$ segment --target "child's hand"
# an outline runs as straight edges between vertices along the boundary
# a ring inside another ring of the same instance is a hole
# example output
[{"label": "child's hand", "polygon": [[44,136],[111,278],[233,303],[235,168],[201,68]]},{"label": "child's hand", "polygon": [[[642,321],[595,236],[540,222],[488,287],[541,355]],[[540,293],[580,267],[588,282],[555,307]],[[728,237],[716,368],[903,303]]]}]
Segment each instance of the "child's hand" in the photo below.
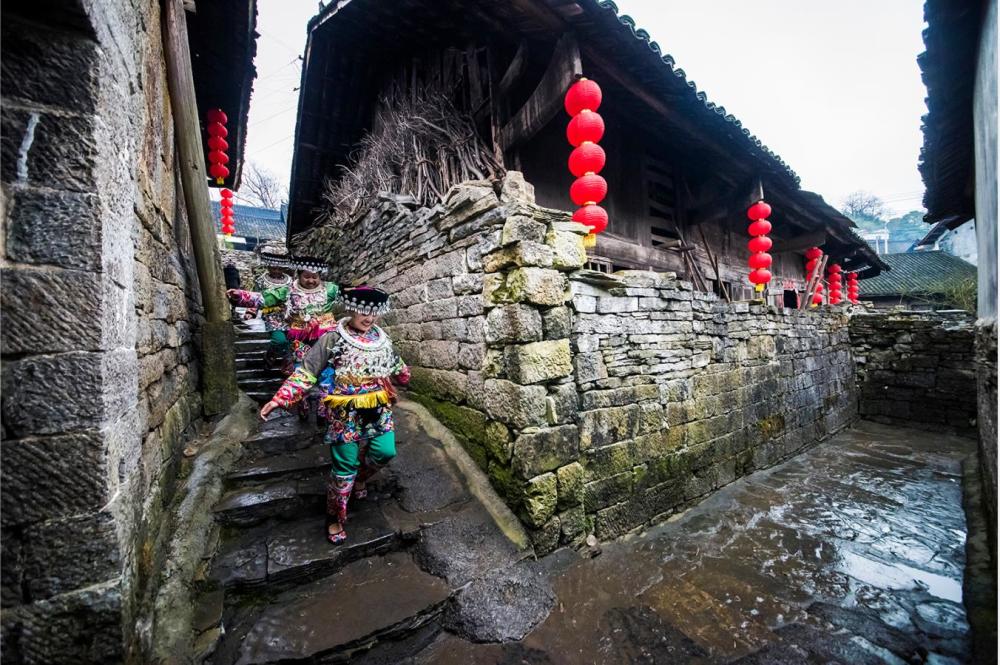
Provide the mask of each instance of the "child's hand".
[{"label": "child's hand", "polygon": [[270,413],[275,409],[280,407],[280,405],[274,401],[270,401],[261,408],[259,416],[262,420],[266,421]]}]

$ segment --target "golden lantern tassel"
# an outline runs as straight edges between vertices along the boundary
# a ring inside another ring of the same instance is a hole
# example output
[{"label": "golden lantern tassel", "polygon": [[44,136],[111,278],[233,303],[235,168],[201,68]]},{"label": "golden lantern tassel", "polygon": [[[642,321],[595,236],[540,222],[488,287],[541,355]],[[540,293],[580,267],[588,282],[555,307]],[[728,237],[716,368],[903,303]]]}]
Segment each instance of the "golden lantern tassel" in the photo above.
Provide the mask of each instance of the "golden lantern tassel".
[{"label": "golden lantern tassel", "polygon": [[594,248],[597,243],[597,235],[593,233],[589,233],[584,236],[583,240],[583,244],[585,248],[590,249]]}]

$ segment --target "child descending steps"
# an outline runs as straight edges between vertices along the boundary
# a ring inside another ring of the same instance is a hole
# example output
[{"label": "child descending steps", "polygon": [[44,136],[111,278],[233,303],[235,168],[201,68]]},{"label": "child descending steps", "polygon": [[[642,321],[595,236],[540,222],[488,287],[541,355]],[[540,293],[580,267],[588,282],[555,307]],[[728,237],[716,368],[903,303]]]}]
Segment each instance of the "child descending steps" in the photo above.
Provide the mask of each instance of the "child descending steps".
[{"label": "child descending steps", "polygon": [[331,447],[332,469],[327,482],[327,539],[334,544],[346,541],[347,505],[353,489],[355,498],[360,499],[367,495],[366,482],[395,456],[395,436],[391,406],[396,397],[392,379],[405,386],[409,380],[409,370],[393,348],[390,338],[374,321],[388,310],[390,296],[382,290],[363,286],[344,290],[340,302],[350,315],[338,321],[335,329],[319,338],[306,355],[301,365],[285,382],[272,399],[261,409],[260,416],[265,419],[276,408],[286,408],[302,399],[326,369],[332,369],[332,382],[323,400],[329,424],[324,440]]}]

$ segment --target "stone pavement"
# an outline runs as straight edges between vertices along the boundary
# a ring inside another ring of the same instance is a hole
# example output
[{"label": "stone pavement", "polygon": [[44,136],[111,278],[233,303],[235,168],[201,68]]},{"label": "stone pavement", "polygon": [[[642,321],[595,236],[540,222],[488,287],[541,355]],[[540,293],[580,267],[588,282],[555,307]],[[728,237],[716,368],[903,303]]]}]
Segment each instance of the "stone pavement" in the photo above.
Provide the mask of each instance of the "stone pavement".
[{"label": "stone pavement", "polygon": [[[970,636],[961,600],[966,526],[961,504],[961,462],[975,447],[971,440],[863,422],[784,464],[739,480],[662,526],[588,552],[560,551],[537,562],[495,502],[495,496],[442,428],[421,407],[404,401],[398,410],[399,453],[367,500],[354,505],[347,546],[328,546],[323,536],[323,482],[329,458],[315,425],[287,417],[264,424],[244,445],[248,454],[227,480],[229,491],[214,508],[221,529],[218,551],[207,567],[199,604],[197,660],[222,665],[257,663],[733,663],[970,663]],[[257,393],[264,400],[275,379],[254,375],[247,360],[241,381],[269,380]],[[251,342],[243,355],[262,351]]]},{"label": "stone pavement", "polygon": [[822,663],[970,663],[970,638],[962,602],[965,526],[961,503],[961,460],[975,448],[971,440],[861,422],[856,427],[779,466],[735,482],[671,522],[642,535],[604,546],[601,556],[587,560],[563,552],[545,560],[558,602],[548,619],[519,644],[481,645],[446,634],[408,663]]}]

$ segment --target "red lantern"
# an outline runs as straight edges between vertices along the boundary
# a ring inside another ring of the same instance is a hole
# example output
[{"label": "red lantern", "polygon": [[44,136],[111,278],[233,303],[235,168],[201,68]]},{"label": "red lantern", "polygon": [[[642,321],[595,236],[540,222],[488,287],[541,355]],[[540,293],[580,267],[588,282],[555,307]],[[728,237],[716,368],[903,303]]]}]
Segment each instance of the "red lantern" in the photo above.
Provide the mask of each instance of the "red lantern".
[{"label": "red lantern", "polygon": [[577,82],[570,86],[566,94],[564,102],[566,113],[571,116],[575,116],[585,110],[596,111],[600,106],[602,99],[602,92],[597,83],[586,78],[580,78]]},{"label": "red lantern", "polygon": [[810,259],[806,264],[806,268],[807,274],[811,275],[816,269],[820,259],[816,258],[814,259]]},{"label": "red lantern", "polygon": [[224,138],[228,137],[228,132],[224,125],[219,122],[209,122],[207,129],[209,136]]},{"label": "red lantern", "polygon": [[764,269],[756,269],[751,272],[749,276],[749,281],[759,287],[757,290],[763,290],[762,287],[770,281],[772,276],[768,270]]},{"label": "red lantern", "polygon": [[597,144],[589,142],[585,142],[573,150],[570,155],[568,161],[569,169],[573,175],[578,177],[582,176],[586,173],[599,173],[605,164],[606,158],[604,150]]},{"label": "red lantern", "polygon": [[765,236],[753,237],[748,243],[748,248],[752,253],[767,252],[773,245],[771,239]]},{"label": "red lantern", "polygon": [[766,219],[771,213],[771,209],[770,205],[763,201],[759,201],[751,205],[747,212],[748,218],[753,221],[762,220]]},{"label": "red lantern", "polygon": [[752,236],[762,236],[766,235],[771,231],[772,227],[770,222],[762,219],[751,223],[748,228],[748,233]]},{"label": "red lantern", "polygon": [[588,110],[584,110],[572,118],[568,124],[566,132],[569,143],[574,146],[578,146],[587,141],[595,143],[601,140],[605,131],[605,125],[602,117],[596,112]]},{"label": "red lantern", "polygon": [[822,295],[818,292],[812,297],[812,306],[816,306],[821,304],[823,303],[823,299]]},{"label": "red lantern", "polygon": [[220,201],[220,206],[223,208],[232,208],[234,204],[232,198],[221,198]]},{"label": "red lantern", "polygon": [[748,262],[749,266],[754,269],[762,269],[769,268],[772,264],[772,257],[770,254],[763,252],[759,252],[751,255]]},{"label": "red lantern", "polygon": [[229,199],[233,198],[234,194],[231,190],[227,188],[220,189],[220,194],[223,199]]},{"label": "red lantern", "polygon": [[601,206],[594,204],[590,205],[585,205],[577,210],[572,216],[572,220],[583,225],[591,228],[590,233],[596,234],[602,232],[606,229],[608,222],[608,214]]},{"label": "red lantern", "polygon": [[211,151],[209,154],[209,161],[214,164],[227,164],[229,160],[228,156],[224,152],[220,151]]},{"label": "red lantern", "polygon": [[575,180],[570,189],[570,197],[576,205],[581,206],[589,203],[593,204],[601,202],[606,196],[608,187],[605,179],[599,175],[588,173]]},{"label": "red lantern", "polygon": [[210,109],[206,114],[206,119],[210,122],[215,122],[223,124],[227,123],[228,119],[225,113],[220,109]]},{"label": "red lantern", "polygon": [[221,164],[212,164],[209,168],[209,172],[212,177],[216,179],[217,183],[221,184],[224,179],[229,175],[229,171],[227,167]]},{"label": "red lantern", "polygon": [[228,148],[228,142],[224,139],[218,136],[210,136],[208,140],[208,146],[210,150],[226,151]]},{"label": "red lantern", "polygon": [[812,247],[805,252],[805,257],[810,260],[817,259],[821,257],[823,253],[818,247]]},{"label": "red lantern", "polygon": [[830,267],[829,272],[831,273],[835,273],[837,274],[842,273],[842,269],[840,265],[838,264],[832,264]]}]

